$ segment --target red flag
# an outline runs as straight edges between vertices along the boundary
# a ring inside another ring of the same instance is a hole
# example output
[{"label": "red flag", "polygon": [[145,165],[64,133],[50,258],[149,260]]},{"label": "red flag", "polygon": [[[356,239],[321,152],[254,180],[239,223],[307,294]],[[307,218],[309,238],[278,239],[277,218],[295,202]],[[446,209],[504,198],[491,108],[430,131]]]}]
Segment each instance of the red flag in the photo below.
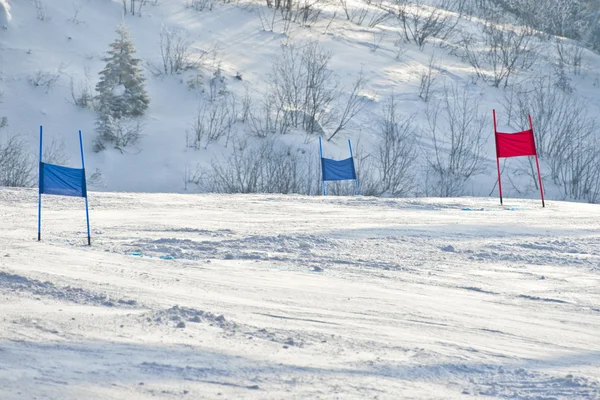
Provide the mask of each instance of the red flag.
[{"label": "red flag", "polygon": [[528,116],[530,129],[521,132],[513,133],[503,133],[497,131],[496,113],[493,109],[493,118],[497,158],[498,178],[498,184],[500,200],[501,205],[503,203],[502,194],[501,174],[500,163],[500,158],[505,158],[523,156],[535,156],[541,197],[542,201],[542,206],[545,207],[544,195],[543,191],[542,180],[536,148],[531,116]]},{"label": "red flag", "polygon": [[533,129],[528,130],[516,133],[506,133],[496,132],[497,154],[497,158],[504,158],[522,156],[534,156],[537,154],[535,145]]}]

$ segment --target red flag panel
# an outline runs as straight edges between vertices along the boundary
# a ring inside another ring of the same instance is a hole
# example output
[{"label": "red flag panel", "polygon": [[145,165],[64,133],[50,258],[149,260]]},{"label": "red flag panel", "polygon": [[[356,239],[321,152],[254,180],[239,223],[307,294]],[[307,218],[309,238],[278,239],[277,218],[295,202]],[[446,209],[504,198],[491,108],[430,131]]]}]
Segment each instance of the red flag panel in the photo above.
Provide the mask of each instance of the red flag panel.
[{"label": "red flag panel", "polygon": [[522,156],[536,156],[536,151],[533,130],[530,129],[525,131],[516,133],[504,133],[496,132],[497,154],[497,158],[504,158]]}]

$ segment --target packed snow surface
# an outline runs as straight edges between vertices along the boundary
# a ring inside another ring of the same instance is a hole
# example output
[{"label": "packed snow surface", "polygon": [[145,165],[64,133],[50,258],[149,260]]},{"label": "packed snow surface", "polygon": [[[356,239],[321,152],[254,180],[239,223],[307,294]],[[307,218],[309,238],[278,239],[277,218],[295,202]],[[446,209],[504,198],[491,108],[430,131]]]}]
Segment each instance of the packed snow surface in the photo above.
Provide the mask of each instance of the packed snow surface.
[{"label": "packed snow surface", "polygon": [[90,193],[92,247],[86,246],[83,199],[44,197],[42,242],[36,242],[36,190],[0,189],[0,399],[308,399],[490,398],[543,399],[600,399],[600,206],[552,201],[543,208],[538,200],[506,200],[502,207],[496,199],[389,199],[263,195],[191,195]]}]

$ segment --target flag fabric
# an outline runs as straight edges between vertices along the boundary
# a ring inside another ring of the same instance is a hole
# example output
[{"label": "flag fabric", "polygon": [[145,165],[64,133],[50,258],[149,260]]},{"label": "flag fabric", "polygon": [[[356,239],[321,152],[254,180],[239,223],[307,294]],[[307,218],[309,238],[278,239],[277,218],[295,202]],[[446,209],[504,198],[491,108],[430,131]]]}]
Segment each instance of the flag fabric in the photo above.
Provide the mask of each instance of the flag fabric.
[{"label": "flag fabric", "polygon": [[39,190],[40,194],[44,194],[68,196],[81,197],[87,197],[87,190],[86,186],[85,173],[84,169],[78,169],[65,167],[41,162],[40,169]]},{"label": "flag fabric", "polygon": [[542,180],[536,148],[532,120],[530,114],[528,117],[530,129],[524,131],[513,133],[508,133],[498,132],[497,127],[496,113],[494,109],[492,112],[493,116],[494,129],[496,148],[498,176],[498,187],[501,206],[503,202],[501,177],[500,158],[505,158],[525,156],[535,156],[542,205],[545,208],[545,204]]},{"label": "flag fabric", "polygon": [[321,158],[322,162],[323,180],[324,181],[351,180],[356,180],[356,174],[353,159],[352,157],[342,160],[336,160],[324,158]]},{"label": "flag fabric", "polygon": [[499,158],[505,158],[523,156],[537,156],[533,131],[530,129],[525,131],[514,133],[506,133],[496,132],[497,156]]}]

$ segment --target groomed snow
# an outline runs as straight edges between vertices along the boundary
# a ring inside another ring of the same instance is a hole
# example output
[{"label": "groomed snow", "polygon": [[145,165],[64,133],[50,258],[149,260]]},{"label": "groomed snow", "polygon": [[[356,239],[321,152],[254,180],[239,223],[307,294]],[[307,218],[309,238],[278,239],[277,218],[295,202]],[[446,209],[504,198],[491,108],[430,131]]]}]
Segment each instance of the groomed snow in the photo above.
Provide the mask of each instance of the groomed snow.
[{"label": "groomed snow", "polygon": [[42,243],[36,241],[36,190],[0,189],[0,399],[245,399],[364,399],[435,398],[600,399],[600,206],[549,201],[545,210],[534,200],[507,200],[502,208],[494,198],[384,200],[368,198],[332,198],[267,195],[243,196],[90,193],[93,247],[85,246],[85,223],[82,199],[44,197]]}]

